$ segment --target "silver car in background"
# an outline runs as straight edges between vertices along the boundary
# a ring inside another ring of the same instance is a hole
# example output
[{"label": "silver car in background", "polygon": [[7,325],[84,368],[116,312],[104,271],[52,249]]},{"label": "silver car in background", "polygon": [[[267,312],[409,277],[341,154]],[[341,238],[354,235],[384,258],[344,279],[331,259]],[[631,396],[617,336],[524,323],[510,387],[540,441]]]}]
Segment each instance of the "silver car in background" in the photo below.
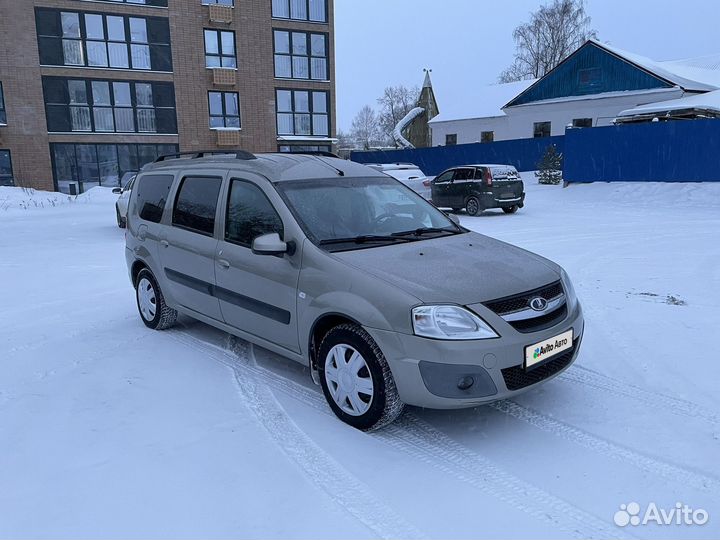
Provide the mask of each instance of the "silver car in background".
[{"label": "silver car in background", "polygon": [[120,182],[122,187],[113,188],[112,192],[119,195],[115,205],[117,223],[119,228],[125,228],[126,226],[128,203],[137,172],[129,172],[124,174]]},{"label": "silver car in background", "polygon": [[430,180],[420,168],[413,164],[405,163],[389,163],[387,164],[367,164],[367,166],[384,173],[396,179],[420,195],[427,200],[431,200],[431,185]]},{"label": "silver car in background", "polygon": [[125,254],[141,320],[150,328],[161,330],[173,326],[179,311],[307,366],[335,414],[346,423],[363,430],[375,429],[395,420],[406,404],[439,409],[471,407],[513,396],[561,373],[576,359],[584,330],[583,313],[568,276],[557,264],[519,248],[466,229],[404,185],[382,173],[346,160],[295,154],[251,154],[243,151],[227,155],[198,152],[161,158],[138,173],[129,201]]}]

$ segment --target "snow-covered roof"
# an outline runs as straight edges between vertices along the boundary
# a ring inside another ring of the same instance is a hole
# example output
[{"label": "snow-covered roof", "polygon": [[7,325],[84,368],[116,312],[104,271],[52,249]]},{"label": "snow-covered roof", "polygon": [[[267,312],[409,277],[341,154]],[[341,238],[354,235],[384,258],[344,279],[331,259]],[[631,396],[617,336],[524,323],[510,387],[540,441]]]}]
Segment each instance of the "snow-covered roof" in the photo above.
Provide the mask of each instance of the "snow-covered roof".
[{"label": "snow-covered roof", "polygon": [[698,94],[687,95],[681,98],[642,105],[629,109],[623,111],[618,114],[618,118],[625,118],[655,114],[661,114],[669,112],[688,110],[709,111],[720,114],[720,89],[715,91]]},{"label": "snow-covered roof", "polygon": [[447,87],[435,84],[435,92],[439,102],[440,114],[432,119],[429,123],[467,119],[505,116],[502,107],[509,101],[533,84],[537,78],[509,83],[484,86],[465,85],[456,83]]},{"label": "snow-covered roof", "polygon": [[720,88],[720,54],[680,60],[666,61],[656,61],[641,55],[629,52],[614,46],[592,39],[591,42],[604,49],[688,91],[710,91]]}]

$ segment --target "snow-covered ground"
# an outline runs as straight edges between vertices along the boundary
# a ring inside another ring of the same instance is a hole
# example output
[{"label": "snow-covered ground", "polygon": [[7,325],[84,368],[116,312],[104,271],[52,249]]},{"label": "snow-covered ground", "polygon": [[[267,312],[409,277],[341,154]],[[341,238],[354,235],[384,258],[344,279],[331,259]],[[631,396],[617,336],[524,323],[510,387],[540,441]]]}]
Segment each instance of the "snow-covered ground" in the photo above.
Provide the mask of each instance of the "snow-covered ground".
[{"label": "snow-covered ground", "polygon": [[[579,537],[708,538],[720,536],[720,367],[716,350],[720,307],[720,185],[598,184],[561,188],[528,184],[527,206],[513,216],[494,211],[462,220],[465,226],[548,256],[562,264],[573,277],[586,314],[586,334],[578,362],[562,376],[511,401],[465,411],[408,410],[398,423],[373,434],[360,433],[335,420],[305,369],[188,318],[166,333],[147,330],[139,319],[125,268],[122,231],[116,228],[112,194],[100,187],[68,204],[22,205],[23,195],[3,189],[0,202],[0,538],[92,537],[455,538]],[[672,510],[678,502],[709,512],[708,524],[616,527],[612,516],[630,502]],[[3,209],[2,197],[14,202]]]}]

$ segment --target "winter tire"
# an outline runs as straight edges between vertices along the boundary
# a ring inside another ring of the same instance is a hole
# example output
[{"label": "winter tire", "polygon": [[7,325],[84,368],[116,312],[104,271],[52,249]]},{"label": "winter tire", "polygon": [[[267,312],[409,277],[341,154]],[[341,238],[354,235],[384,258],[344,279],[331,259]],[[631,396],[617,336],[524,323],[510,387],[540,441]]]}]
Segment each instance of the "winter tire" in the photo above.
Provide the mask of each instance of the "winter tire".
[{"label": "winter tire", "polygon": [[392,374],[383,353],[369,334],[360,326],[353,324],[342,324],[330,330],[322,340],[318,352],[318,369],[324,395],[333,412],[344,422],[360,430],[367,431],[378,429],[392,422],[402,413],[404,405],[400,400]]},{"label": "winter tire", "polygon": [[164,297],[152,273],[147,269],[142,269],[138,275],[136,281],[136,298],[139,312],[142,320],[147,327],[157,330],[163,330],[169,328],[175,324],[177,317],[177,311],[169,307],[165,302]]},{"label": "winter tire", "polygon": [[121,216],[119,210],[116,205],[116,215],[117,223],[118,227],[122,229],[126,228],[126,219],[122,217]]},{"label": "winter tire", "polygon": [[452,208],[452,212],[456,214],[460,212],[463,209],[461,208]]},{"label": "winter tire", "polygon": [[516,205],[515,205],[508,207],[504,207],[502,208],[503,212],[507,214],[511,214],[515,213],[518,209],[519,207]]},{"label": "winter tire", "polygon": [[482,209],[480,203],[476,197],[470,197],[466,203],[466,210],[467,214],[471,216],[475,216],[481,213]]}]

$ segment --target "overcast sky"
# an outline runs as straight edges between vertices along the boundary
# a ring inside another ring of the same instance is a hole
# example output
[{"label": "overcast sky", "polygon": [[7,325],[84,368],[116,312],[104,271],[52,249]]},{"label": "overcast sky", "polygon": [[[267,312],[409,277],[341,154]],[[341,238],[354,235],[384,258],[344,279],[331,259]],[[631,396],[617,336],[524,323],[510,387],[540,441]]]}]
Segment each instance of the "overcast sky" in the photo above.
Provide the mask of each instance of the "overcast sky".
[{"label": "overcast sky", "polygon": [[[532,0],[335,0],[336,26],[336,64],[338,127],[347,131],[356,112],[365,104],[375,105],[385,86],[397,84],[416,85],[422,84],[424,67],[431,67],[434,86],[441,111],[443,89],[448,85],[461,84],[482,85],[495,83],[500,72],[512,62],[514,48],[511,31],[543,2]],[[678,59],[720,52],[717,28],[720,5],[719,0],[588,0],[587,9],[599,39],[620,48],[658,60]]]}]

